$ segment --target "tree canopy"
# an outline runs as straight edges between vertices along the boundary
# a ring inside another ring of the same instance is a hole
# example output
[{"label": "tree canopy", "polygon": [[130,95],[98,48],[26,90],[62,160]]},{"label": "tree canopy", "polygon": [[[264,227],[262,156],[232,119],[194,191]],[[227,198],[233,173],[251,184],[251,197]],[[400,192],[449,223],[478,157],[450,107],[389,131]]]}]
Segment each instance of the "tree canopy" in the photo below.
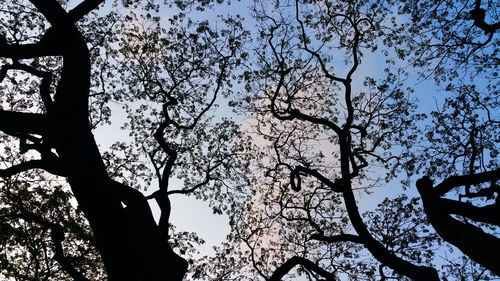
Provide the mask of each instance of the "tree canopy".
[{"label": "tree canopy", "polygon": [[[290,0],[258,0],[242,2],[199,0],[154,1],[130,0],[14,0],[0,3],[0,236],[1,243],[0,278],[10,280],[327,280],[492,280],[500,278],[500,205],[498,53],[500,21],[496,1]],[[192,196],[209,204],[214,214],[226,214],[231,233],[210,255],[202,256],[196,251],[204,240],[195,233],[177,231],[171,221],[172,203],[175,196]],[[98,145],[111,127],[122,129],[124,137],[110,145]]]}]

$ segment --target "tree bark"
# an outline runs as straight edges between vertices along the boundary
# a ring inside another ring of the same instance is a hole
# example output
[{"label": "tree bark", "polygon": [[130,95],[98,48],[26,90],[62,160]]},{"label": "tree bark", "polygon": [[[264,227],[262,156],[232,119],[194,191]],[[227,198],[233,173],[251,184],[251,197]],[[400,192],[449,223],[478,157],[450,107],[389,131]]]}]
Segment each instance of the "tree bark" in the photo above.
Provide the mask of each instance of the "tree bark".
[{"label": "tree bark", "polygon": [[435,192],[432,181],[427,177],[423,177],[417,181],[416,185],[422,199],[425,212],[432,226],[444,240],[454,245],[458,248],[465,254],[494,273],[500,276],[500,239],[483,231],[477,227],[471,224],[463,223],[451,217],[449,211],[445,208],[447,204],[442,204],[439,197]]},{"label": "tree bark", "polygon": [[[43,38],[44,52],[62,56],[63,62],[61,77],[56,89],[53,105],[44,117],[30,114],[0,112],[0,115],[16,114],[22,117],[15,120],[26,123],[37,133],[43,134],[44,142],[55,148],[65,170],[67,179],[75,196],[91,227],[99,250],[108,275],[108,280],[115,281],[132,280],[157,281],[162,280],[181,281],[187,269],[187,261],[174,253],[167,241],[168,237],[162,237],[161,232],[155,222],[147,201],[141,193],[129,187],[113,181],[109,177],[91,130],[88,113],[91,69],[90,55],[85,40],[74,24],[75,14],[68,15],[55,0],[31,0],[35,7],[45,16],[52,26]],[[78,13],[83,13],[103,1],[88,0]],[[33,48],[21,49],[12,52],[14,56],[20,50],[37,51]],[[13,55],[2,50],[0,56]],[[24,122],[31,119],[38,119],[36,123]],[[23,54],[25,58],[33,54]]]}]

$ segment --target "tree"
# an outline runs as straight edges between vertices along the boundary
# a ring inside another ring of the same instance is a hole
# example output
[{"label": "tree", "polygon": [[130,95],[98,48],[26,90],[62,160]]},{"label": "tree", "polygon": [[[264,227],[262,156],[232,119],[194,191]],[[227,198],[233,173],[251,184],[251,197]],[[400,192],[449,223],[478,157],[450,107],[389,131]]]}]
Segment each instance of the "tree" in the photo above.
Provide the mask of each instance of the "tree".
[{"label": "tree", "polygon": [[[429,232],[421,215],[409,205],[402,205],[400,201],[384,201],[389,208],[381,208],[381,221],[394,222],[394,211],[403,218],[410,217],[415,226],[399,222],[391,226],[369,227],[370,221],[362,219],[353,191],[369,189],[369,184],[378,185],[377,177],[369,179],[372,174],[382,172],[381,165],[389,169],[388,180],[405,171],[410,178],[422,172],[444,181],[435,188],[428,177],[423,177],[417,184],[427,218],[442,239],[458,247],[465,254],[497,275],[498,245],[496,214],[498,179],[498,124],[492,112],[498,108],[498,93],[494,84],[497,46],[495,21],[477,17],[478,11],[482,10],[480,1],[462,3],[435,1],[388,3],[364,1],[275,1],[271,4],[258,0],[253,14],[259,23],[261,45],[255,49],[257,70],[251,69],[242,76],[253,98],[246,107],[255,119],[253,133],[261,136],[261,161],[257,164],[266,174],[257,188],[259,202],[252,202],[248,212],[240,216],[240,223],[235,232],[246,244],[248,251],[245,256],[261,277],[267,280],[279,280],[299,265],[297,273],[305,275],[311,280],[332,280],[340,276],[354,279],[371,278],[377,274],[383,279],[389,278],[384,268],[388,267],[398,274],[417,280],[438,280],[438,274],[431,266],[432,252],[438,240],[433,232],[425,238],[413,234],[404,244],[384,232],[389,228],[393,233],[409,233],[416,228],[421,228],[420,234]],[[436,81],[450,83],[443,107],[431,113],[432,120],[417,111],[411,89],[404,89],[406,74],[394,66],[398,58],[411,62],[427,78],[430,67]],[[378,73],[370,73],[361,86],[360,69],[366,54],[385,46],[381,53],[388,57],[385,73],[381,72],[383,61],[377,61]],[[476,199],[478,206],[440,197],[459,185],[467,187],[463,198],[486,198],[490,206]],[[358,244],[368,250],[380,264],[380,271],[368,263],[352,266],[363,256]],[[488,15],[496,15],[493,3],[488,10]],[[471,76],[466,75],[469,66],[474,66]],[[412,19],[408,21],[402,18],[411,12]],[[373,213],[368,213],[365,218],[374,220]],[[451,216],[462,216],[462,223]],[[488,89],[492,92],[485,95],[482,88]],[[408,187],[411,182],[407,180],[402,183]],[[415,245],[423,245],[415,253]],[[470,220],[488,224],[473,224]],[[399,16],[390,16],[394,12],[399,12]],[[476,84],[475,88],[464,83]]]},{"label": "tree", "polygon": [[[31,258],[35,263],[34,279],[38,280],[43,275],[58,279],[63,276],[81,280],[104,278],[100,271],[100,259],[95,257],[98,250],[109,280],[182,280],[188,266],[186,259],[175,253],[171,247],[180,241],[169,229],[170,195],[191,193],[206,198],[208,193],[219,194],[226,181],[237,180],[239,176],[231,166],[235,153],[230,146],[237,130],[230,120],[222,120],[217,124],[211,124],[210,112],[215,106],[215,100],[222,92],[231,68],[237,64],[237,54],[242,41],[240,23],[231,19],[224,20],[227,26],[213,31],[207,22],[193,22],[181,12],[170,20],[171,27],[167,29],[160,27],[159,5],[129,1],[123,3],[123,9],[130,7],[131,13],[122,17],[114,11],[120,4],[115,2],[106,15],[91,14],[104,0],[87,0],[66,11],[58,1],[14,1],[2,4],[2,31],[0,54],[2,58],[1,79],[5,85],[2,89],[1,125],[6,155],[1,172],[7,196],[3,210],[12,225],[11,232],[17,231],[14,225],[28,223],[30,229],[41,228],[42,235],[30,244],[43,240],[45,260],[52,263],[39,270],[39,253],[32,253]],[[116,143],[108,153],[101,154],[91,130],[101,123],[109,122],[109,100],[134,102],[125,109],[135,114],[128,124],[138,142],[134,145]],[[135,188],[142,178],[147,185],[151,180],[151,174],[143,173],[144,165],[129,161],[140,153],[147,155],[154,169],[159,187],[157,191],[147,196]],[[70,197],[63,186],[57,195],[45,190],[49,179],[45,172],[62,177],[67,181],[80,211],[72,215]],[[185,188],[171,189],[168,183],[174,174],[185,175]],[[36,177],[45,189],[19,182],[17,178],[29,179],[34,168]],[[156,224],[148,201],[154,199],[162,212]],[[207,3],[179,3],[182,9],[197,7],[202,10]],[[46,217],[46,208],[56,208],[65,215]],[[7,266],[1,271],[9,276],[16,276],[16,270]],[[93,254],[83,261],[74,258],[89,251]],[[73,240],[62,249],[66,231]],[[47,207],[30,209],[22,206],[34,203]],[[219,202],[214,208],[220,212],[227,206]],[[73,243],[79,244],[79,238],[84,248],[70,249]],[[47,242],[44,236],[51,229],[52,242]],[[41,195],[27,195],[31,189],[40,191]],[[7,241],[11,246],[22,238]],[[82,213],[88,222],[88,228],[82,221]],[[144,14],[138,14],[132,9],[145,10]],[[98,268],[90,275],[86,274],[93,267]],[[19,140],[18,146],[12,144],[14,138]],[[17,259],[7,255],[6,260]],[[181,252],[188,246],[181,245]]]},{"label": "tree", "polygon": [[[205,19],[214,1],[174,1],[161,5],[151,1],[124,1],[84,0],[71,8],[56,0],[16,0],[0,4],[0,106],[2,148],[0,212],[1,237],[6,253],[1,259],[1,274],[11,278],[39,280],[184,280],[187,272],[192,279],[227,280],[281,280],[301,275],[309,280],[366,279],[440,280],[433,259],[443,240],[455,245],[468,256],[445,265],[441,277],[487,279],[498,273],[498,217],[498,135],[496,78],[498,39],[495,3],[424,1],[253,1],[252,15],[257,23],[256,33],[244,30],[241,17],[222,17],[214,24]],[[194,261],[191,256],[200,240],[194,233],[176,233],[170,224],[171,196],[190,195],[209,202],[215,213],[228,213],[232,232],[213,256]],[[409,69],[446,85],[442,105],[428,116],[419,110],[413,90],[407,86]],[[374,187],[406,173],[402,185],[409,189],[415,180],[421,200],[404,195],[385,200],[374,209],[362,213],[359,196],[369,196]],[[111,122],[114,103],[120,104],[128,119],[123,126],[131,138],[100,149],[92,131]],[[250,123],[242,126],[214,113],[219,96],[231,97],[234,108],[250,117]],[[371,51],[378,55],[372,70],[364,68]],[[156,223],[149,202],[156,202],[161,213]],[[463,186],[463,191],[455,201],[450,193]],[[255,34],[255,45],[247,45],[248,34]],[[470,263],[469,257],[480,265],[462,271]],[[168,19],[159,17],[167,7],[171,13]],[[157,183],[153,192],[140,190]]]},{"label": "tree", "polygon": [[[416,183],[423,202],[426,214],[433,227],[444,240],[454,245],[475,261],[499,275],[500,269],[495,261],[499,258],[497,250],[500,246],[500,239],[488,230],[500,226],[494,214],[498,212],[498,181],[500,174],[498,163],[498,140],[499,126],[494,113],[498,108],[498,93],[496,80],[498,67],[498,41],[496,37],[500,26],[500,22],[496,13],[498,5],[492,2],[476,0],[471,2],[441,3],[437,1],[424,1],[419,3],[403,4],[402,9],[411,15],[414,28],[409,28],[406,23],[401,27],[409,29],[408,36],[404,37],[416,46],[402,44],[408,47],[405,56],[428,73],[434,73],[434,80],[447,84],[445,90],[449,95],[442,101],[442,107],[432,113],[432,126],[421,131],[411,132],[423,136],[416,141],[425,144],[426,150],[407,149],[406,162],[413,163],[403,168],[410,174],[421,171],[427,174]],[[417,143],[405,137],[403,141],[411,146]],[[440,184],[433,184],[430,177],[436,181],[441,180]],[[417,37],[417,25],[419,30]]]},{"label": "tree", "polygon": [[[53,182],[45,180],[39,183],[28,184],[21,182],[19,178],[3,181],[3,196],[1,213],[1,240],[7,254],[1,256],[2,275],[12,277],[16,280],[40,280],[52,278],[66,281],[70,276],[72,280],[98,280],[103,278],[102,263],[97,253],[90,229],[88,229],[81,211],[73,208],[68,199],[72,197],[69,191]],[[65,254],[65,250],[71,249],[71,254]],[[36,178],[36,175],[30,174],[31,179]]]}]

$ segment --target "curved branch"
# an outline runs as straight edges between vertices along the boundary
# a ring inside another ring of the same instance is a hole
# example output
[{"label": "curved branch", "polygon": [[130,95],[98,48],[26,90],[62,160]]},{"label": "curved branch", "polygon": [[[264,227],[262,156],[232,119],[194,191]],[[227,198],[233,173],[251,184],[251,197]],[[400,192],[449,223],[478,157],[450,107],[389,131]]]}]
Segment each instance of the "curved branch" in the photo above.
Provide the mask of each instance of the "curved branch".
[{"label": "curved branch", "polygon": [[69,17],[72,22],[76,22],[95,9],[102,3],[105,1],[103,0],[86,0],[82,2],[77,6],[68,12]]},{"label": "curved branch", "polygon": [[[104,2],[104,0],[88,0],[84,1],[67,13],[56,3],[52,1],[34,0],[30,0],[35,6],[47,19],[52,25],[46,32],[40,41],[36,43],[26,44],[4,44],[7,42],[0,42],[0,57],[4,57],[11,58],[15,60],[20,59],[28,59],[37,57],[61,55],[60,48],[52,41],[56,40],[60,40],[59,36],[53,36],[57,33],[53,27],[59,24],[63,28],[66,20],[73,23],[79,20],[93,10],[98,7],[98,5]],[[5,39],[1,34],[0,39]]]},{"label": "curved branch", "polygon": [[[224,80],[227,65],[225,61],[223,65],[222,65],[220,74],[218,76],[216,85],[217,85],[215,90],[214,91],[212,98],[208,105],[195,117],[193,121],[190,125],[180,125],[175,122],[172,120],[169,122],[172,124],[177,128],[180,129],[192,129],[196,126],[199,121],[213,106],[214,105],[217,98],[218,94],[221,89],[223,85],[222,84]],[[223,61],[227,60],[227,58],[224,58]]]},{"label": "curved branch", "polygon": [[376,259],[386,266],[388,266],[397,272],[406,276],[414,280],[423,281],[439,281],[438,273],[434,268],[415,265],[397,256],[388,250],[370,234],[360,215],[352,189],[350,187],[344,189],[344,201],[349,217],[354,228],[358,234],[364,245]]},{"label": "curved branch", "polygon": [[[290,182],[291,186],[295,191],[299,191],[301,187],[301,184],[300,173],[303,173],[314,177],[320,181],[322,183],[331,188],[332,191],[337,192],[342,192],[343,188],[341,182],[338,180],[332,181],[324,176],[319,172],[316,170],[308,168],[302,166],[298,166],[293,169],[290,174]],[[295,185],[294,179],[298,179],[298,185]]]},{"label": "curved branch", "polygon": [[500,28],[500,22],[497,22],[493,24],[489,24],[485,22],[486,11],[484,9],[480,8],[481,4],[481,0],[476,0],[474,9],[469,12],[471,16],[474,21],[473,25],[479,28],[484,31],[485,34],[492,34],[496,32],[496,30]]},{"label": "curved branch", "polygon": [[301,28],[302,35],[303,39],[304,50],[305,50],[317,59],[326,77],[332,80],[346,84],[348,80],[332,75],[328,70],[324,62],[318,53],[312,50],[308,47],[306,37],[307,39],[307,37],[304,25],[302,20],[300,19],[299,14],[299,1],[297,0],[295,2],[296,20],[298,21]]},{"label": "curved branch", "polygon": [[363,241],[359,236],[351,234],[341,234],[333,236],[327,236],[320,234],[313,234],[309,239],[316,240],[328,243],[347,242],[351,242],[361,244],[363,244]]},{"label": "curved branch", "polygon": [[500,274],[500,265],[498,262],[500,259],[500,239],[490,234],[484,232],[479,228],[470,224],[460,222],[451,217],[449,211],[440,203],[442,202],[433,188],[432,183],[429,177],[423,177],[416,182],[417,189],[421,196],[425,212],[430,222],[439,235],[446,241],[454,245],[464,253],[475,261],[499,276]]},{"label": "curved branch", "polygon": [[500,179],[500,168],[495,170],[468,175],[456,176],[451,176],[447,178],[433,188],[433,192],[439,197],[444,195],[451,190],[456,187],[467,185],[471,185],[483,183],[491,181],[496,181]]},{"label": "curved branch", "polygon": [[451,214],[459,215],[478,222],[482,222],[486,223],[493,224],[500,226],[500,216],[497,215],[500,213],[500,205],[496,204],[486,205],[488,206],[479,207],[472,205],[468,203],[457,201],[444,198],[439,198],[439,204]]},{"label": "curved branch", "polygon": [[76,281],[91,281],[88,279],[72,265],[71,261],[65,256],[63,251],[62,244],[65,238],[63,228],[58,224],[50,223],[51,233],[51,238],[54,244],[55,249],[55,253],[54,258],[69,275]]},{"label": "curved branch", "polygon": [[[290,109],[291,106],[290,103],[285,111],[289,114],[287,115],[281,115],[276,106],[276,100],[278,97],[280,91],[284,84],[285,80],[285,76],[291,72],[292,68],[286,68],[282,58],[277,52],[272,41],[274,37],[274,31],[277,27],[273,27],[269,36],[268,43],[271,48],[274,55],[279,64],[279,69],[275,71],[278,72],[280,76],[278,83],[271,98],[271,111],[274,117],[280,120],[290,120],[297,119],[307,121],[316,124],[325,126],[331,129],[340,135],[342,133],[340,127],[326,118],[320,118],[309,115],[304,113],[297,109]],[[306,50],[312,54],[316,54],[318,60],[323,63],[318,54],[311,51],[307,48],[307,44],[304,42]],[[330,75],[322,63],[326,76],[334,80],[339,79]],[[297,13],[297,21],[302,22],[299,18]],[[343,79],[341,82],[345,82]],[[296,7],[298,14],[298,6],[297,9]]]},{"label": "curved branch", "polygon": [[44,16],[49,22],[53,26],[59,26],[63,27],[67,23],[69,19],[67,14],[65,10],[56,1],[36,0],[29,0]]},{"label": "curved branch", "polygon": [[164,132],[167,127],[172,122],[166,115],[168,119],[160,124],[153,136],[163,150],[168,156],[167,161],[159,179],[159,189],[164,192],[168,191],[168,185],[171,173],[176,160],[178,155],[177,151],[171,147],[171,145],[166,142],[163,136]]},{"label": "curved branch", "polygon": [[210,171],[214,169],[209,169],[211,170],[207,171],[205,177],[203,181],[199,183],[188,189],[174,190],[169,191],[168,190],[167,195],[178,194],[182,194],[186,195],[192,193],[202,187],[208,184],[212,178],[211,179],[210,172]]},{"label": "curved branch", "polygon": [[12,176],[17,174],[23,172],[33,169],[42,169],[47,171],[53,174],[61,176],[65,176],[64,169],[54,161],[42,160],[31,160],[26,162],[25,162],[9,167],[5,169],[0,169],[0,177],[4,178]]},{"label": "curved branch", "polygon": [[294,256],[288,260],[283,264],[276,269],[272,275],[272,276],[267,279],[267,281],[279,281],[291,270],[296,266],[300,265],[307,269],[316,273],[323,277],[328,281],[335,281],[335,275],[325,270],[315,263],[305,258],[297,256]]}]

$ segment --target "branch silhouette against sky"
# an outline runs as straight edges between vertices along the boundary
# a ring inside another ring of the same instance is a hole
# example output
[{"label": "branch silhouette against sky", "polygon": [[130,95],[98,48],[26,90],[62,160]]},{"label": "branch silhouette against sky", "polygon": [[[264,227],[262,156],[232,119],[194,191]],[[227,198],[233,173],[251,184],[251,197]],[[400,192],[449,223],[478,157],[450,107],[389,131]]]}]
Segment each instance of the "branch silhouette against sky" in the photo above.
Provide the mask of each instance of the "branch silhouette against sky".
[{"label": "branch silhouette against sky", "polygon": [[[499,151],[498,31],[500,26],[497,1],[289,0],[281,1],[141,0],[13,0],[0,3],[0,267],[0,280],[266,280],[495,280],[500,278]],[[199,233],[184,230],[193,212],[201,212],[199,221],[210,221],[211,216],[223,215],[226,225],[206,225]],[[225,240],[208,249],[203,238],[227,228]]]}]

